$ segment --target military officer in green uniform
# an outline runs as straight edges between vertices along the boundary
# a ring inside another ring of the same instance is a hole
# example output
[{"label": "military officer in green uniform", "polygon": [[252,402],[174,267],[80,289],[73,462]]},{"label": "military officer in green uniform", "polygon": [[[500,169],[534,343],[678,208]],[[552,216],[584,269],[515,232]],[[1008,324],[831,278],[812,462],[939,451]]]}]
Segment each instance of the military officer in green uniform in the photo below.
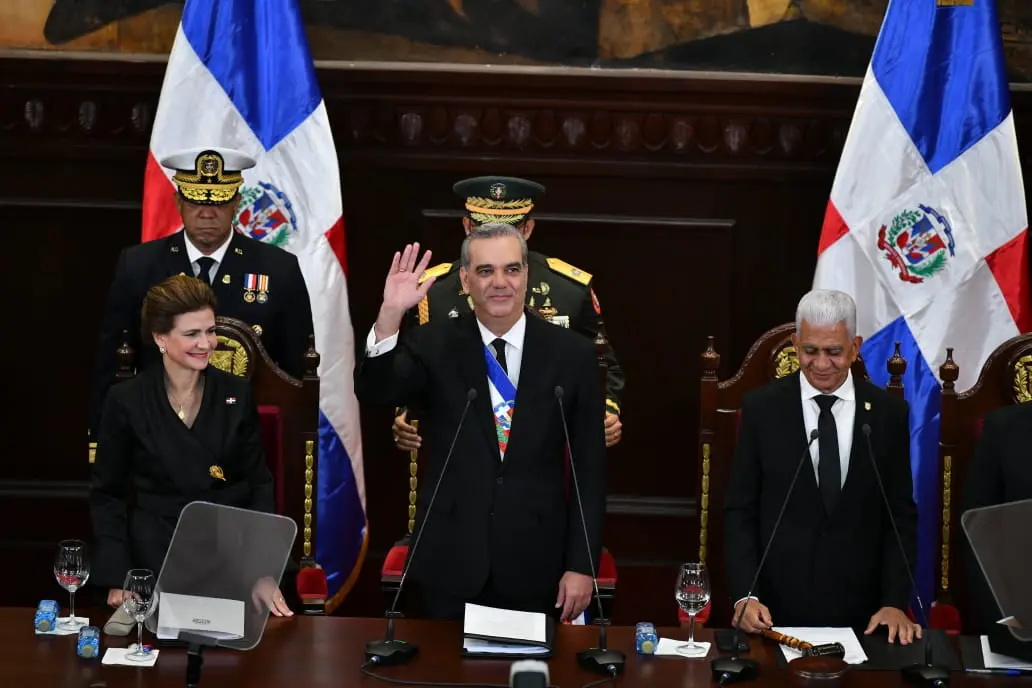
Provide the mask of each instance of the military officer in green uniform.
[{"label": "military officer in green uniform", "polygon": [[[592,275],[561,260],[530,251],[527,307],[556,325],[572,329],[594,340],[599,332],[605,333],[600,304],[592,286]],[[546,191],[542,185],[532,181],[511,177],[486,176],[462,180],[452,188],[464,201],[467,215],[462,219],[466,234],[481,224],[499,222],[514,225],[528,241],[536,225],[531,213],[536,201]],[[458,317],[472,313],[472,302],[462,288],[459,277],[460,260],[455,260],[426,269],[422,281],[434,276],[435,281],[422,301],[406,315],[405,327],[418,326],[437,319]],[[621,439],[620,396],[624,386],[624,375],[611,346],[607,346],[606,415],[606,446],[613,446]],[[414,451],[421,444],[417,428],[408,423],[407,409],[400,409],[392,428],[396,445],[403,451]]]}]

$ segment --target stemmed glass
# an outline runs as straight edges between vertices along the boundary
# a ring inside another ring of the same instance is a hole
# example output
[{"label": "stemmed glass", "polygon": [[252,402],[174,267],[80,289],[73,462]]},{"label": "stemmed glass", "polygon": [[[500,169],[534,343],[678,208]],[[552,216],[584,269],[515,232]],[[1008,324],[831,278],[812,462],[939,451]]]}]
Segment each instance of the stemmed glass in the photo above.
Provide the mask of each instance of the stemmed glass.
[{"label": "stemmed glass", "polygon": [[675,599],[680,608],[689,615],[690,619],[688,643],[676,647],[677,651],[686,654],[695,654],[702,651],[705,647],[695,642],[694,637],[695,615],[702,611],[709,602],[711,594],[708,572],[705,563],[686,563],[681,566],[677,580],[675,591]]},{"label": "stemmed glass", "polygon": [[142,640],[143,626],[144,621],[152,611],[157,600],[155,588],[156,581],[154,571],[147,569],[131,569],[127,573],[123,587],[123,598],[122,605],[127,614],[136,620],[138,629],[138,639],[134,650],[126,654],[126,659],[133,661],[148,661],[152,656],[145,651]]},{"label": "stemmed glass", "polygon": [[80,540],[65,540],[59,543],[54,565],[54,574],[58,584],[69,593],[70,599],[69,617],[65,620],[59,622],[56,626],[68,630],[77,629],[85,624],[80,624],[75,615],[75,592],[85,584],[89,576],[90,570],[86,544]]}]

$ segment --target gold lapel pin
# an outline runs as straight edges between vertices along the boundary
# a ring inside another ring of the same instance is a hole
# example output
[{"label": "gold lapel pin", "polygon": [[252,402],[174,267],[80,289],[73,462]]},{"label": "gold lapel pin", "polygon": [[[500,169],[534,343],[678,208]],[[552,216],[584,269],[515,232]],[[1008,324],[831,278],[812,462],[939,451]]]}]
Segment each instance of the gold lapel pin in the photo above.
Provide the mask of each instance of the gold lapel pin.
[{"label": "gold lapel pin", "polygon": [[235,254],[239,255],[243,255],[243,251],[241,248],[237,247],[238,248],[234,248],[234,250]]},{"label": "gold lapel pin", "polygon": [[227,274],[222,277],[222,283],[228,286],[231,282],[231,278],[229,274]]},{"label": "gold lapel pin", "polygon": [[180,251],[179,250],[178,246],[173,245],[170,249],[172,253],[177,253]]},{"label": "gold lapel pin", "polygon": [[210,476],[216,479],[225,481],[224,473],[221,467],[217,465],[213,465],[209,467],[209,472]]},{"label": "gold lapel pin", "polygon": [[870,411],[872,407],[870,402],[865,402],[864,404],[864,408],[866,411]]}]

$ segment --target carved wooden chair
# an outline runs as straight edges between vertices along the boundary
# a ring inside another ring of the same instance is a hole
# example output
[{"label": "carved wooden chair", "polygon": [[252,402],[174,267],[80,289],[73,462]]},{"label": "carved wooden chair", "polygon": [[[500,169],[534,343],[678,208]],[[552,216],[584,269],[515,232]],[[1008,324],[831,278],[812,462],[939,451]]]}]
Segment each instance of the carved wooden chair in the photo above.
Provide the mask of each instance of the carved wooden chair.
[{"label": "carved wooden chair", "polygon": [[[723,547],[724,527],[722,512],[737,437],[742,397],[748,391],[795,372],[799,369],[798,357],[790,339],[796,327],[794,323],[786,323],[767,331],[752,345],[738,371],[730,379],[720,380],[716,377],[721,357],[714,348],[714,337],[708,337],[708,346],[701,356],[702,374],[700,385],[700,417],[698,447],[699,476],[697,498],[699,533],[698,560],[706,563],[710,574],[712,604],[696,619],[714,627],[730,627],[732,612],[727,584]],[[886,364],[890,375],[888,390],[903,397],[902,375],[907,368],[897,342],[895,352]],[[859,357],[851,368],[856,379],[869,379],[864,361]]]},{"label": "carved wooden chair", "polygon": [[[317,517],[315,501],[317,492],[319,401],[320,380],[317,373],[320,357],[315,350],[313,336],[305,356],[305,374],[301,381],[287,374],[272,361],[254,330],[241,320],[218,316],[216,322],[218,345],[210,364],[224,371],[249,379],[252,384],[261,422],[261,430],[268,463],[274,479],[276,512],[296,520],[298,531],[291,557],[302,566],[298,576],[298,591],[306,614],[324,613],[327,592],[325,576],[314,560]],[[117,355],[119,364],[116,379],[120,381],[134,376],[136,355],[125,333]]]},{"label": "carved wooden chair", "polygon": [[[384,595],[387,608],[392,604],[403,574],[416,518],[416,507],[418,494],[419,468],[419,451],[411,451],[409,455],[409,468],[407,510],[407,532],[405,537],[395,543],[388,552],[381,570],[381,589]],[[617,569],[611,553],[604,546],[598,565],[598,599],[601,603],[604,619],[593,619],[598,607],[594,596],[586,612],[594,621],[601,622],[611,619],[617,581]],[[595,341],[601,384],[605,390],[607,366],[604,354],[607,342],[603,335],[599,334]],[[566,465],[568,499],[574,498],[571,491],[569,464]],[[412,424],[418,428],[418,420],[412,419]]]},{"label": "carved wooden chair", "polygon": [[959,521],[962,490],[966,482],[975,447],[980,437],[984,418],[992,410],[1007,405],[1032,401],[1032,334],[1023,334],[1007,340],[995,349],[984,364],[975,383],[969,390],[958,394],[955,387],[961,369],[953,359],[953,348],[947,348],[946,361],[939,367],[942,386],[940,426],[940,561],[935,593],[936,608],[946,612],[951,610],[958,615],[957,623],[967,632],[962,620],[976,618],[967,583],[961,543],[964,536]]}]

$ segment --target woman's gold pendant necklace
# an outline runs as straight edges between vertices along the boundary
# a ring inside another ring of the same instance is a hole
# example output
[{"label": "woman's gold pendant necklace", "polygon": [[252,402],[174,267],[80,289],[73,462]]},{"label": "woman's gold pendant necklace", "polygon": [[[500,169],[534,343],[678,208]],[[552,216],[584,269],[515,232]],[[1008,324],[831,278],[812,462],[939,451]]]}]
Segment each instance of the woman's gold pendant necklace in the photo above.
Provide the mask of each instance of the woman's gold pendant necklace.
[{"label": "woman's gold pendant necklace", "polygon": [[169,396],[174,406],[178,406],[177,415],[180,420],[185,422],[186,415],[186,411],[184,405],[177,400],[173,394],[169,390]]}]

